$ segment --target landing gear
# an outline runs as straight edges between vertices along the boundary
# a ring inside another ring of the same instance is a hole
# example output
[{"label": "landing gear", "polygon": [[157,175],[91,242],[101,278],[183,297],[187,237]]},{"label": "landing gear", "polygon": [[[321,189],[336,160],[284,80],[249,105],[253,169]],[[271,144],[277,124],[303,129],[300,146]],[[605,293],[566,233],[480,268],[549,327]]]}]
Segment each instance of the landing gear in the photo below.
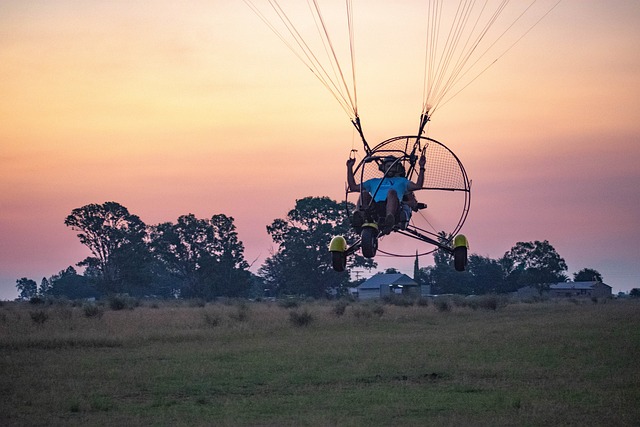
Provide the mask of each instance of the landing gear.
[{"label": "landing gear", "polygon": [[460,272],[465,270],[467,263],[467,247],[458,247],[453,249],[454,263],[455,270]]},{"label": "landing gear", "polygon": [[468,243],[467,238],[463,235],[459,235],[454,238],[453,244],[454,243],[453,253],[454,259],[454,266],[456,271],[464,271],[467,265],[468,259]]},{"label": "landing gear", "polygon": [[345,270],[346,266],[347,257],[345,253],[346,252],[338,251],[333,251],[331,252],[332,258],[332,266],[335,272],[342,272]]},{"label": "landing gear", "polygon": [[375,228],[370,226],[366,226],[362,228],[361,237],[361,247],[363,256],[367,258],[371,258],[375,257],[377,251],[378,241],[377,237],[378,235],[378,230]]},{"label": "landing gear", "polygon": [[347,256],[347,252],[348,246],[346,240],[343,236],[334,236],[331,241],[329,249],[331,253],[332,259],[332,266],[335,272],[343,272],[346,268]]}]

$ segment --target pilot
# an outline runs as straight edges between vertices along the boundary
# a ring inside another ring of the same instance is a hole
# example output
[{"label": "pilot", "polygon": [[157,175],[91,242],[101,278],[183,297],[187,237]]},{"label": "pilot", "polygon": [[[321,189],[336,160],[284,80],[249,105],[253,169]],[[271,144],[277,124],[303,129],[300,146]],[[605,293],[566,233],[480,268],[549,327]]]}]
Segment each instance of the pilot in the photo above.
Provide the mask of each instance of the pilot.
[{"label": "pilot", "polygon": [[[385,175],[381,178],[374,178],[364,181],[361,185],[356,183],[353,170],[355,159],[351,158],[347,160],[347,192],[361,192],[361,199],[358,208],[354,214],[353,221],[354,228],[361,226],[364,220],[360,206],[368,206],[373,198],[373,202],[386,202],[386,214],[384,227],[390,230],[395,224],[395,215],[399,211],[402,201],[405,196],[411,200],[415,200],[415,196],[411,197],[412,192],[423,187],[426,159],[423,154],[419,160],[419,174],[415,183],[405,178],[405,170],[400,160],[392,156],[385,157],[378,167]],[[408,205],[410,209],[415,210],[414,206]]]}]

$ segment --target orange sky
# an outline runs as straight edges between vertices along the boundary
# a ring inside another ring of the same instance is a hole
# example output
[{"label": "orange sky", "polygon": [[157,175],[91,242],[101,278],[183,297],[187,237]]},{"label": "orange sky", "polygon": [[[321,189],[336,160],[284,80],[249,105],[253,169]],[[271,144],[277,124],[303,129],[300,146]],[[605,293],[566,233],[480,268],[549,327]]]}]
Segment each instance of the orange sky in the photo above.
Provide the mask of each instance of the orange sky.
[{"label": "orange sky", "polygon": [[[345,161],[350,149],[360,145],[348,118],[329,93],[242,2],[193,0],[184,2],[105,2],[58,0],[53,2],[6,0],[0,7],[0,298],[15,298],[15,280],[25,276],[38,281],[82,260],[89,253],[62,221],[73,209],[93,202],[118,201],[149,224],[175,220],[188,212],[204,218],[220,212],[234,217],[249,263],[256,259],[254,271],[273,247],[264,227],[293,207],[295,200],[309,195],[343,198]],[[472,208],[464,232],[470,237],[472,253],[498,258],[519,241],[548,240],[568,263],[570,274],[585,267],[598,269],[615,291],[640,287],[640,167],[640,28],[640,2],[634,1],[564,0],[548,17],[476,81],[436,112],[428,135],[446,144],[461,158],[473,182]],[[421,106],[423,43],[420,39],[422,1],[404,1],[401,6],[355,0],[358,106],[370,142],[416,131]],[[393,266],[411,274],[413,260],[379,259],[381,267]]]}]

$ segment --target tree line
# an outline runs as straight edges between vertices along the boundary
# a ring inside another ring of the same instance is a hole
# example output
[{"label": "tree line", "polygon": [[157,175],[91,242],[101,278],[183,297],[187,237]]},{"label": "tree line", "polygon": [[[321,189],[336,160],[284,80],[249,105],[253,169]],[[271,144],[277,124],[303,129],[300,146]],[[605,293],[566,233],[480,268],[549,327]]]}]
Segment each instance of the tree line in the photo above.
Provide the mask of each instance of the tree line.
[{"label": "tree line", "polygon": [[[338,273],[333,270],[327,248],[332,236],[340,234],[352,242],[356,237],[346,214],[355,207],[326,197],[308,197],[296,201],[295,207],[283,218],[275,219],[266,229],[277,247],[260,267],[257,275],[251,273],[244,255],[244,246],[238,237],[233,218],[220,213],[203,219],[191,214],[181,216],[175,221],[148,226],[139,217],[117,202],[87,205],[74,209],[63,222],[76,233],[80,243],[88,248],[91,255],[75,264],[85,270],[81,275],[73,265],[48,278],[43,278],[39,286],[33,279],[19,278],[16,284],[21,300],[36,297],[98,298],[112,294],[127,294],[140,297],[151,296],[162,298],[199,298],[210,300],[220,297],[250,297],[294,295],[318,298],[346,293],[347,289],[358,284],[350,279],[350,271],[355,268],[374,269],[376,262],[358,255],[351,257],[345,271]],[[455,272],[450,254],[439,250],[434,253],[434,265],[414,271],[414,277],[419,283],[430,284],[434,293],[482,294],[511,292],[520,287],[568,280],[566,264],[547,240],[531,242],[519,242],[499,260],[470,254],[467,272]],[[574,275],[574,280],[602,280],[601,274],[592,269],[584,269]]]},{"label": "tree line", "polygon": [[[521,242],[517,243],[499,259],[494,259],[474,254],[469,255],[467,269],[463,272],[456,272],[453,266],[453,256],[446,252],[438,249],[434,254],[434,265],[414,271],[414,276],[418,278],[419,282],[431,285],[432,293],[439,294],[447,293],[464,295],[496,293],[501,294],[515,292],[521,287],[530,286],[537,288],[540,293],[548,289],[550,284],[569,281],[567,264],[548,241]],[[573,281],[603,281],[602,275],[596,270],[591,268],[584,268],[573,274]],[[441,240],[446,240],[446,235],[440,234]]]}]

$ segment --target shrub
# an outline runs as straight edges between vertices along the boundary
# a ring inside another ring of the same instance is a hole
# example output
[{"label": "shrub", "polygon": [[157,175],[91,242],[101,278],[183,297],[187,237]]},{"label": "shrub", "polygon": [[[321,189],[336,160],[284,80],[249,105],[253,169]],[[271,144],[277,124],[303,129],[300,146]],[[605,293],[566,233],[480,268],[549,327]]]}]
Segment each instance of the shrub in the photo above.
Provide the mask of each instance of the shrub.
[{"label": "shrub", "polygon": [[394,294],[390,294],[383,297],[383,301],[387,304],[404,307],[412,306],[416,300],[410,296],[404,295]]},{"label": "shrub", "polygon": [[427,307],[429,304],[429,299],[424,297],[419,297],[416,302],[418,306],[425,307]]},{"label": "shrub", "polygon": [[291,311],[289,314],[290,322],[295,326],[300,327],[304,327],[308,326],[312,323],[313,319],[312,315],[306,310],[301,311],[303,312]]},{"label": "shrub", "polygon": [[384,315],[384,310],[383,306],[379,305],[377,305],[372,308],[372,313],[378,316],[378,317],[382,317],[383,313]]},{"label": "shrub", "polygon": [[438,311],[443,312],[447,312],[451,310],[451,303],[449,299],[447,298],[436,298],[434,302],[434,304]]},{"label": "shrub", "polygon": [[452,295],[448,298],[450,305],[457,307],[464,307],[468,306],[468,300],[463,295],[459,295],[455,294],[456,295]]},{"label": "shrub", "polygon": [[211,327],[216,327],[220,325],[222,321],[221,317],[217,314],[205,313],[204,317],[205,323],[206,324]]},{"label": "shrub", "polygon": [[138,305],[138,302],[133,298],[125,294],[117,294],[109,297],[109,307],[115,311],[125,309],[125,308],[132,309]]},{"label": "shrub", "polygon": [[340,316],[344,315],[345,312],[348,305],[348,302],[341,300],[342,301],[338,301],[334,307],[334,312],[336,316]]},{"label": "shrub", "polygon": [[45,301],[44,300],[41,296],[34,296],[29,299],[29,303],[35,305],[44,304]]},{"label": "shrub", "polygon": [[494,311],[501,307],[507,304],[504,300],[496,295],[486,295],[480,299],[479,304],[481,308]]},{"label": "shrub", "polygon": [[230,318],[237,321],[242,322],[246,321],[248,318],[249,307],[244,303],[240,303],[242,304],[239,304],[235,313],[228,314]]},{"label": "shrub", "polygon": [[95,304],[91,303],[88,303],[83,306],[83,309],[85,317],[90,318],[101,318],[103,314],[103,309]]},{"label": "shrub", "polygon": [[371,317],[372,316],[372,312],[366,308],[364,307],[355,307],[352,311],[354,317],[358,318],[362,318],[366,319]]},{"label": "shrub", "polygon": [[34,323],[39,324],[43,324],[49,317],[47,313],[43,310],[36,310],[38,311],[34,311],[30,312],[30,316]]}]

